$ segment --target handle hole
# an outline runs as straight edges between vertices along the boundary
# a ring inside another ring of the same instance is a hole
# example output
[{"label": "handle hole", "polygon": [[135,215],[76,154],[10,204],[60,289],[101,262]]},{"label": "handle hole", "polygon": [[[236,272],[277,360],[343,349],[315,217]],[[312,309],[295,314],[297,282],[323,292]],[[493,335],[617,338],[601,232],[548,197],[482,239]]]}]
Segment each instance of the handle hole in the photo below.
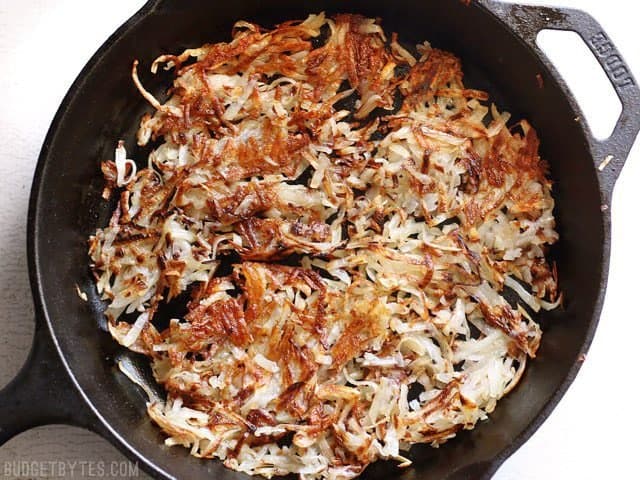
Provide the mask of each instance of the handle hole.
[{"label": "handle hole", "polygon": [[592,53],[579,35],[572,31],[542,30],[537,36],[537,44],[549,58],[562,76],[578,102],[585,116],[592,133],[599,141],[610,137],[622,111],[622,105],[613,87]]}]

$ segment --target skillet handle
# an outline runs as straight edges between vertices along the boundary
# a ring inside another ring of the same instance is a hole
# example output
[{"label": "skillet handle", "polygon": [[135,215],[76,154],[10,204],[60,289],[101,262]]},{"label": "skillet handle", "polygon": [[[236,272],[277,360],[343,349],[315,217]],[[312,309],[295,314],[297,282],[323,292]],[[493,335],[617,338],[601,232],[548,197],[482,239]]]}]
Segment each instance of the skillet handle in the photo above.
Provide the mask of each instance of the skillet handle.
[{"label": "skillet handle", "polygon": [[586,125],[586,121],[581,122],[585,129],[592,154],[598,168],[601,186],[605,199],[609,201],[616,180],[640,130],[640,89],[624,59],[598,22],[590,15],[580,10],[540,6],[508,4],[491,0],[478,0],[488,9],[514,30],[536,53],[543,61],[562,86],[566,88],[561,76],[538,46],[536,40],[538,33],[545,29],[572,31],[578,33],[589,48],[606,74],[622,104],[622,112],[610,137],[603,140],[596,139]]},{"label": "skillet handle", "polygon": [[78,426],[95,430],[98,423],[97,419],[81,396],[68,375],[55,347],[44,322],[36,321],[34,340],[28,359],[18,374],[0,393],[0,446],[21,432],[37,426],[60,423]]}]

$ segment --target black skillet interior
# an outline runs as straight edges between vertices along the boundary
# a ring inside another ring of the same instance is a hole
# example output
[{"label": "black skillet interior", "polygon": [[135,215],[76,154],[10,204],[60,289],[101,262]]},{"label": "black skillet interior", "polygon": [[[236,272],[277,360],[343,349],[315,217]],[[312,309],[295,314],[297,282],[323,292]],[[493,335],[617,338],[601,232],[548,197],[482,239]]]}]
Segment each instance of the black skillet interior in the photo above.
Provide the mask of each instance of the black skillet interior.
[{"label": "black skillet interior", "polygon": [[[150,470],[182,478],[246,478],[225,468],[217,461],[203,461],[188,457],[185,449],[164,447],[162,434],[145,416],[145,395],[116,369],[116,361],[124,353],[98,325],[104,325],[87,267],[86,238],[108,220],[108,206],[99,198],[103,184],[98,163],[112,157],[116,140],[125,138],[130,157],[144,162],[145,153],[135,147],[134,135],[141,115],[150,109],[129,80],[132,59],[140,59],[143,83],[160,97],[169,85],[171,74],[163,73],[154,77],[146,72],[152,60],[161,53],[173,53],[208,42],[228,40],[234,20],[245,19],[268,25],[322,10],[329,12],[346,11],[381,17],[386,31],[397,31],[407,43],[429,40],[434,46],[450,50],[462,58],[467,86],[488,90],[500,108],[530,119],[542,138],[542,154],[551,165],[561,241],[554,252],[566,301],[564,310],[543,316],[544,337],[538,358],[532,362],[520,386],[499,404],[491,419],[436,450],[422,445],[411,449],[412,467],[399,472],[390,462],[369,466],[364,478],[472,478],[491,475],[511,450],[525,439],[528,426],[541,423],[576,368],[578,356],[591,337],[608,250],[598,181],[583,129],[574,120],[576,112],[538,57],[512,32],[478,5],[449,0],[413,1],[406,0],[326,1],[310,5],[294,0],[213,2],[202,0],[166,2],[153,12],[144,12],[113,37],[97,61],[75,85],[44,148],[41,169],[32,212],[32,265],[40,303],[71,371],[85,395],[113,431],[112,439],[131,455],[147,459]],[[91,296],[89,304],[80,300],[75,292],[76,283]],[[546,86],[539,88],[537,74],[543,74]]]}]

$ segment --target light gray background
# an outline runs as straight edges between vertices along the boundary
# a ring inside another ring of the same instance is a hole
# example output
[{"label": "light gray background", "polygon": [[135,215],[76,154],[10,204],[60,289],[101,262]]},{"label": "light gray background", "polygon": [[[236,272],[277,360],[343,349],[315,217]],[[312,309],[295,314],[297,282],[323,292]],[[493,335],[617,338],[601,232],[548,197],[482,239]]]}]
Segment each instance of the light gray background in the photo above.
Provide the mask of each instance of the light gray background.
[{"label": "light gray background", "polygon": [[[106,38],[145,2],[141,0],[88,1],[84,0],[0,0],[0,333],[0,387],[4,386],[17,372],[27,356],[33,330],[33,313],[25,256],[25,228],[29,190],[39,150],[49,124],[64,94],[83,65]],[[613,201],[613,253],[608,294],[599,330],[581,373],[563,400],[545,424],[497,473],[495,480],[640,478],[637,467],[637,433],[640,429],[640,416],[637,411],[638,391],[638,311],[640,259],[636,245],[638,234],[638,208],[640,204],[640,150],[636,145],[618,183]],[[27,431],[0,448],[0,478],[4,462],[11,461],[123,461],[124,457],[113,447],[94,434],[66,426],[48,426]],[[621,0],[564,0],[558,3],[587,10],[598,18],[640,78],[640,51],[638,47],[638,8],[635,3]],[[586,57],[558,41],[551,48],[571,78],[591,121],[600,132],[616,110],[604,98],[606,89],[598,79],[598,71],[586,65]]]}]

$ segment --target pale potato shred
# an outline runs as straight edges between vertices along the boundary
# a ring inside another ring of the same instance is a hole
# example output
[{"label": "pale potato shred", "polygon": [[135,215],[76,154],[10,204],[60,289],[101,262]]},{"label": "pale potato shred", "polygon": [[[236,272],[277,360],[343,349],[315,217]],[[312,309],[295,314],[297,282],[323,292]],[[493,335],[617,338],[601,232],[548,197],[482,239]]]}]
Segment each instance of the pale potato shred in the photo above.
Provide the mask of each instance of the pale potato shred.
[{"label": "pale potato shred", "polygon": [[[412,443],[442,444],[462,429],[473,429],[520,380],[528,357],[535,357],[542,331],[531,315],[560,303],[555,268],[545,258],[549,245],[557,241],[547,166],[539,157],[537,132],[524,120],[508,125],[509,116],[490,104],[486,92],[464,88],[460,60],[423,42],[414,49],[401,46],[395,34],[387,38],[378,21],[355,15],[315,15],[268,30],[243,21],[234,25],[232,42],[211,44],[158,58],[151,67],[175,70],[175,80],[164,105],[142,87],[134,62],[133,81],[156,110],[143,118],[138,134],[139,145],[159,141],[145,168],[138,170],[120,142],[113,161],[104,162],[105,196],[118,195],[111,222],[90,238],[90,255],[99,293],[106,300],[109,329],[119,344],[149,356],[156,379],[166,389],[166,399],[150,398],[147,413],[168,434],[166,444],[187,446],[196,457],[221,458],[228,468],[268,477],[294,473],[305,479],[352,479],[377,459],[392,459],[407,467]],[[181,300],[185,313],[162,324],[158,314]]]}]

